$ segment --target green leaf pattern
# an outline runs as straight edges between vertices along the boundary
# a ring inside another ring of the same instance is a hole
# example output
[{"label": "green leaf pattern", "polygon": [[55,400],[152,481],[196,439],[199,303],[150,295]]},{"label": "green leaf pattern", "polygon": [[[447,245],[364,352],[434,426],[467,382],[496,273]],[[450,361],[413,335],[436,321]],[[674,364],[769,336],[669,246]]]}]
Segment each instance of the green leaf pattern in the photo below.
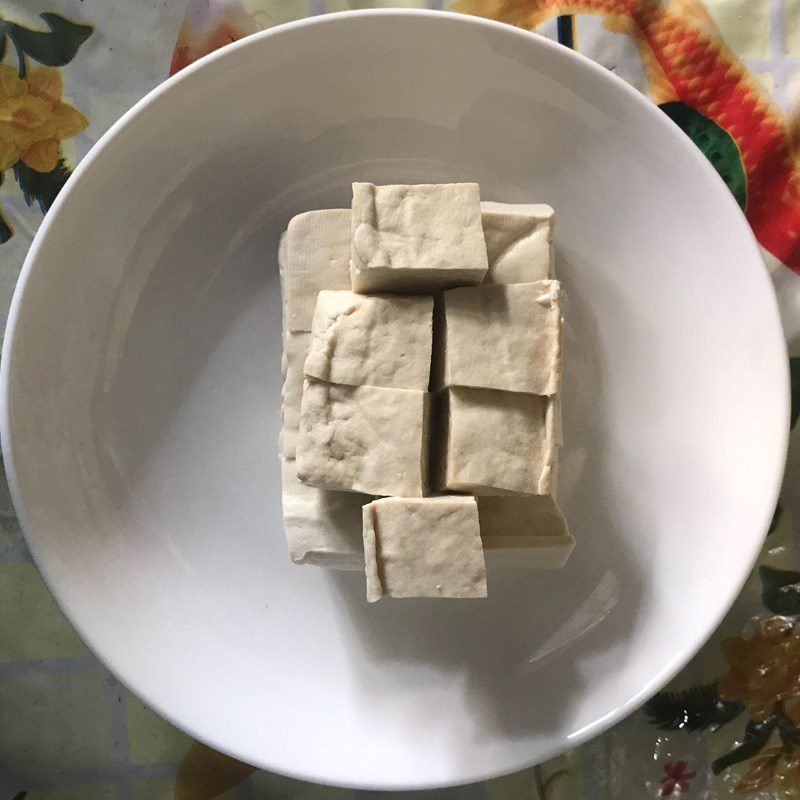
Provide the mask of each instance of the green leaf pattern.
[{"label": "green leaf pattern", "polygon": [[712,764],[712,771],[716,775],[731,766],[747,760],[758,754],[765,746],[777,724],[773,719],[761,725],[748,725],[744,742],[723,756],[715,760]]},{"label": "green leaf pattern", "polygon": [[92,26],[76,23],[54,13],[44,13],[39,16],[49,28],[49,32],[33,31],[11,22],[0,21],[0,33],[4,40],[7,36],[18,50],[42,65],[56,67],[64,66],[73,59],[81,45],[86,41],[93,31]]},{"label": "green leaf pattern", "polygon": [[658,693],[645,704],[644,711],[650,723],[663,730],[675,730],[698,731],[708,729],[715,729],[727,723],[744,711],[744,703],[725,701],[720,698],[715,684],[696,686],[680,691],[666,691]]},{"label": "green leaf pattern", "polygon": [[762,564],[759,568],[759,574],[762,584],[762,601],[767,609],[773,613],[785,616],[793,616],[800,615],[800,572],[776,569]]},{"label": "green leaf pattern", "polygon": [[741,208],[745,210],[747,199],[747,183],[740,152],[731,135],[717,124],[686,104],[679,102],[669,102],[659,106],[688,136],[710,161],[735,198]]}]

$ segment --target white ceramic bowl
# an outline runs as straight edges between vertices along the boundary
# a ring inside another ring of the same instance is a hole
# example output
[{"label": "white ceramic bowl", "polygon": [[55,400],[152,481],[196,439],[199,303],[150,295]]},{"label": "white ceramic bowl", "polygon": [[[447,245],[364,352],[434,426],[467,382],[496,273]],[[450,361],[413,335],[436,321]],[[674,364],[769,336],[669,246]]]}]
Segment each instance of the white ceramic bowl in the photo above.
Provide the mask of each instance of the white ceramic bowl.
[{"label": "white ceramic bowl", "polygon": [[[423,787],[469,781],[520,768],[587,739],[638,706],[696,652],[736,595],[756,554],[777,497],[787,436],[787,377],[784,347],[771,286],[743,217],[709,164],[670,121],[620,80],[563,48],[510,27],[452,15],[388,11],[316,18],[256,35],[202,61],[160,87],[123,118],[84,161],[44,223],[23,269],[2,358],[3,442],[14,498],[34,557],[62,607],[88,644],[146,702],[199,739],[256,765],[321,782],[367,787]],[[351,182],[478,181],[489,200],[550,202],[557,210],[557,267],[566,291],[565,438],[561,475],[563,506],[579,544],[563,572],[496,571],[487,601],[365,601],[363,576],[291,565],[283,542],[276,442],[279,426],[280,305],[276,259],[277,238],[292,215],[307,209],[347,204]]]}]

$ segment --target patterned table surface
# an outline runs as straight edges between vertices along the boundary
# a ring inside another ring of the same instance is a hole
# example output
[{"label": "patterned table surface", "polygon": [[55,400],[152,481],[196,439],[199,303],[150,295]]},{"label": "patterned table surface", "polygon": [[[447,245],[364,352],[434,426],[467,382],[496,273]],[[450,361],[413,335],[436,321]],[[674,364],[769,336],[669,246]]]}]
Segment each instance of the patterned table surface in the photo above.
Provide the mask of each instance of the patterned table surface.
[{"label": "patterned table surface", "polygon": [[[794,630],[800,615],[800,433],[794,431],[780,505],[756,570],[718,632],[671,686],[634,715],[585,746],[534,769],[477,785],[423,795],[494,800],[636,800],[653,797],[718,798],[800,798],[800,629]],[[454,9],[493,17],[570,43],[647,94],[706,152],[743,208],[762,248],[778,294],[791,353],[800,353],[800,178],[796,161],[800,125],[789,109],[800,92],[800,0],[637,0],[462,0]],[[121,114],[168,75],[206,53],[260,29],[313,14],[375,6],[443,7],[442,1],[364,2],[357,0],[0,0],[0,324],[4,322],[20,267],[42,217],[73,167]],[[372,794],[317,786],[254,770],[191,741],[129,694],[88,652],[54,604],[27,552],[4,483],[0,480],[0,800],[29,796],[30,800],[210,800],[214,798],[352,798]],[[793,360],[793,421],[800,410],[800,358]]]}]

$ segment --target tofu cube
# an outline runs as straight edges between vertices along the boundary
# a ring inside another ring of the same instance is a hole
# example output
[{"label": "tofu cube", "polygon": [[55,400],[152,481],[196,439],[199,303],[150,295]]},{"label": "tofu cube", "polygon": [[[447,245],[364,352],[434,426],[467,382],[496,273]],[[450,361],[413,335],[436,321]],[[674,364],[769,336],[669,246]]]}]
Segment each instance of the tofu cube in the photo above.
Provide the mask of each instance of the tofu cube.
[{"label": "tofu cube", "polygon": [[439,184],[375,186],[369,183],[353,183],[351,276],[353,290],[362,293],[384,292],[427,293],[455,286],[480,284],[486,275],[488,263],[481,219],[479,188],[477,184]]},{"label": "tofu cube", "polygon": [[310,331],[317,295],[323,289],[350,289],[351,285],[349,269],[351,225],[351,214],[349,209],[328,209],[305,212],[296,216],[290,221],[286,234],[286,265],[284,287],[286,301],[286,326],[289,331]]},{"label": "tofu cube", "polygon": [[548,280],[525,284],[491,285],[453,289],[444,293],[445,316],[444,345],[444,386],[464,386],[551,396],[559,391],[561,374],[561,290],[559,281]]},{"label": "tofu cube", "polygon": [[298,564],[308,564],[337,569],[361,570],[364,564],[363,543],[361,532],[362,506],[371,500],[370,496],[356,493],[332,491],[306,486],[297,479],[295,461],[286,459],[282,463],[282,495],[284,528],[291,560]]},{"label": "tofu cube", "polygon": [[312,327],[310,349],[305,364],[305,375],[329,382],[356,386],[365,385],[428,391],[431,355],[433,298],[429,296],[360,295],[350,291],[321,291],[318,296]]},{"label": "tofu cube", "polygon": [[557,447],[555,434],[554,405],[552,399],[537,395],[460,387],[447,390],[443,419],[447,432],[438,481],[442,488],[454,491],[467,491],[475,495],[521,494],[550,495]]},{"label": "tofu cube", "polygon": [[487,284],[508,284],[532,282],[555,277],[553,240],[554,211],[551,206],[543,204],[508,204],[492,202],[481,202],[482,222],[488,257],[488,270],[483,282]]},{"label": "tofu cube", "polygon": [[478,511],[474,497],[446,496],[433,498],[415,499],[392,497],[375,500],[363,507],[363,537],[368,601],[373,602],[384,596],[397,597],[436,597],[467,598],[487,596],[485,565],[480,535]]},{"label": "tofu cube", "polygon": [[539,569],[557,569],[565,565],[574,547],[575,542],[553,497],[545,495],[526,496],[485,496],[477,498],[482,540],[488,562],[495,566],[512,566]]},{"label": "tofu cube", "polygon": [[298,478],[311,486],[372,494],[420,497],[427,494],[429,394],[423,391],[366,386],[357,387],[326,383],[306,377],[302,399],[300,432],[297,448]]},{"label": "tofu cube", "polygon": [[282,451],[285,458],[294,458],[296,454],[296,443],[299,432],[300,418],[300,411],[304,382],[303,368],[309,347],[311,334],[304,332],[287,332],[284,337],[284,352],[285,366],[282,396],[283,402],[283,409]]}]

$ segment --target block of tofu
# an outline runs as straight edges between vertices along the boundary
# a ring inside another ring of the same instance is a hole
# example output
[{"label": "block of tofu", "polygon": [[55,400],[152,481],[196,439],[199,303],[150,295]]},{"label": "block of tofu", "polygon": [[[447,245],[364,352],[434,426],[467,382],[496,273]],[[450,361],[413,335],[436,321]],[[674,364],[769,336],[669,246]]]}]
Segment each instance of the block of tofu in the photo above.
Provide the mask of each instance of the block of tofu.
[{"label": "block of tofu", "polygon": [[296,453],[296,442],[299,431],[300,413],[304,379],[303,368],[308,351],[311,334],[306,332],[286,332],[284,339],[284,351],[285,367],[283,389],[283,426],[282,433],[283,451],[284,458],[294,458]]},{"label": "block of tofu", "polygon": [[551,398],[521,393],[459,387],[447,390],[442,422],[447,431],[437,482],[441,488],[453,491],[467,491],[477,495],[499,495],[511,493],[545,495],[550,494],[557,448],[553,403]]},{"label": "block of tofu", "polygon": [[475,183],[376,186],[369,183],[353,183],[351,276],[353,291],[365,293],[382,292],[425,293],[456,286],[481,284],[489,266],[481,219],[479,188]]},{"label": "block of tofu", "polygon": [[513,566],[540,569],[557,569],[565,565],[576,543],[568,530],[565,520],[552,496],[533,495],[529,496],[484,496],[477,499],[482,541],[488,563],[494,566]]},{"label": "block of tofu", "polygon": [[483,283],[500,284],[525,283],[554,277],[554,252],[553,241],[554,211],[551,206],[543,204],[508,204],[492,202],[481,202],[482,222],[488,257],[488,270]]},{"label": "block of tofu", "polygon": [[287,329],[291,331],[310,331],[318,292],[323,289],[351,289],[349,268],[351,225],[351,215],[349,209],[327,209],[306,212],[293,217],[286,231],[286,265],[284,285]]},{"label": "block of tofu", "polygon": [[363,539],[361,534],[362,506],[373,498],[369,496],[357,493],[332,491],[306,486],[297,479],[295,460],[283,460],[282,465],[282,495],[284,528],[291,560],[298,564],[309,564],[337,569],[362,569],[364,564]]},{"label": "block of tofu", "polygon": [[363,507],[363,537],[368,601],[373,602],[384,596],[397,597],[435,597],[468,598],[487,596],[485,565],[479,527],[478,509],[474,498],[462,495],[419,499],[392,497],[378,499]]},{"label": "block of tofu", "polygon": [[465,386],[544,395],[556,394],[560,388],[561,368],[561,290],[559,281],[548,280],[531,283],[457,288],[444,293],[445,316],[444,347],[444,385],[449,386]]},{"label": "block of tofu", "polygon": [[305,483],[318,487],[362,492],[367,494],[418,497],[427,495],[429,394],[423,391],[366,386],[356,387],[327,383],[306,377],[302,399],[300,433],[296,449],[299,478]]},{"label": "block of tofu", "polygon": [[333,383],[357,386],[365,385],[428,391],[431,355],[433,298],[429,296],[362,295],[349,291],[321,291],[318,296],[312,327],[310,348],[305,364],[305,375]]}]

